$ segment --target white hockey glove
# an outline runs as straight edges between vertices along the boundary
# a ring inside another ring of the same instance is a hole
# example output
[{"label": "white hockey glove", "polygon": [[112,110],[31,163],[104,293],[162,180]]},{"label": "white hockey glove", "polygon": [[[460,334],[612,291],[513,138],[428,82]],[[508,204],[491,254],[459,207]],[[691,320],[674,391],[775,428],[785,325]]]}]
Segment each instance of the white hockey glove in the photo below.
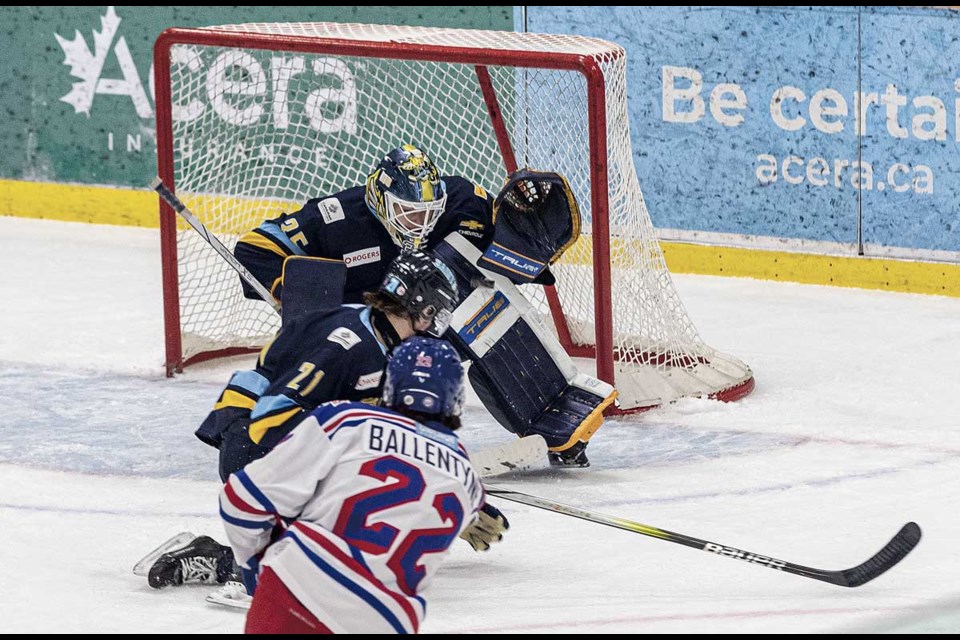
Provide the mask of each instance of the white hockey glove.
[{"label": "white hockey glove", "polygon": [[509,529],[509,522],[500,510],[487,503],[479,511],[476,519],[460,534],[460,538],[465,540],[477,551],[488,551],[491,544],[502,541],[503,533]]}]

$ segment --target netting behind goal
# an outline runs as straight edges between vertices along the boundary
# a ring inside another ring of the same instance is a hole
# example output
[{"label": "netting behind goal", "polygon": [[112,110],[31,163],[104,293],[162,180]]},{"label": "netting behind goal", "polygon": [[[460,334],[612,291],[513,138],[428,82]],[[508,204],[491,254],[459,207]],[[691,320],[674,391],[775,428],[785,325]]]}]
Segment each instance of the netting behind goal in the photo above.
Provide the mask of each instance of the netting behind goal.
[{"label": "netting behind goal", "polygon": [[[751,369],[735,358],[717,352],[702,342],[679,299],[660,251],[633,165],[626,108],[625,53],[619,46],[591,38],[483,31],[322,23],[238,25],[166,31],[156,46],[159,168],[161,177],[228,247],[266,218],[299,208],[305,200],[360,184],[387,150],[410,141],[430,153],[444,174],[461,175],[496,193],[509,170],[521,165],[565,174],[581,203],[583,236],[552,268],[557,278],[556,288],[522,287],[571,355],[597,358],[597,376],[614,383],[620,392],[620,410],[636,410],[694,394],[733,399],[752,389]],[[243,299],[236,273],[192,230],[162,210],[168,372],[198,360],[261,346],[278,330],[279,320],[268,304]]]}]

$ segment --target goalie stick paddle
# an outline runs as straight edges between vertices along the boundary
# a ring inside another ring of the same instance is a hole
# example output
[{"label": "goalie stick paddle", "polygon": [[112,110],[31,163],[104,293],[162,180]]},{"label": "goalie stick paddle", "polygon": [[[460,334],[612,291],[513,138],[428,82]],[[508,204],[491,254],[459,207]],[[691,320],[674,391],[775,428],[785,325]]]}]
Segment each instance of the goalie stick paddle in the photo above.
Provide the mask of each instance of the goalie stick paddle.
[{"label": "goalie stick paddle", "polygon": [[489,477],[511,472],[524,470],[547,462],[547,446],[543,436],[533,435],[513,440],[507,443],[490,448],[474,452],[469,454],[470,462],[481,478]]},{"label": "goalie stick paddle", "polygon": [[167,204],[172,208],[192,226],[221,257],[223,257],[258,294],[262,299],[270,304],[279,315],[280,306],[267,288],[261,283],[243,266],[217,237],[208,230],[205,226],[186,206],[173,191],[168,188],[158,176],[149,184]]},{"label": "goalie stick paddle", "polygon": [[484,483],[486,494],[511,501],[660,539],[773,569],[845,587],[858,587],[876,578],[900,562],[918,543],[921,537],[920,527],[915,522],[909,522],[875,555],[860,565],[849,569],[832,571],[807,567],[778,559],[672,532],[621,518],[588,511],[494,485]]}]

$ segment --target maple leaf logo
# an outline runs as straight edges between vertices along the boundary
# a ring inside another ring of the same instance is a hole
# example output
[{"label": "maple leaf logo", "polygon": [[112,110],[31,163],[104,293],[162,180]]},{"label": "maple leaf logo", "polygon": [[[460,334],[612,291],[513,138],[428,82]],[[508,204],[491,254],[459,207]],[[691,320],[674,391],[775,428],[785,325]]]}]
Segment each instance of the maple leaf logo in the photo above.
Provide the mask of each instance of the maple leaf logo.
[{"label": "maple leaf logo", "polygon": [[83,113],[89,117],[97,84],[112,43],[121,20],[117,15],[113,6],[108,6],[106,13],[101,19],[101,31],[93,30],[94,50],[92,54],[83,36],[77,29],[73,40],[69,40],[56,33],[54,34],[65,55],[64,64],[70,66],[72,76],[81,80],[72,85],[71,91],[59,99],[74,107],[76,113]]}]

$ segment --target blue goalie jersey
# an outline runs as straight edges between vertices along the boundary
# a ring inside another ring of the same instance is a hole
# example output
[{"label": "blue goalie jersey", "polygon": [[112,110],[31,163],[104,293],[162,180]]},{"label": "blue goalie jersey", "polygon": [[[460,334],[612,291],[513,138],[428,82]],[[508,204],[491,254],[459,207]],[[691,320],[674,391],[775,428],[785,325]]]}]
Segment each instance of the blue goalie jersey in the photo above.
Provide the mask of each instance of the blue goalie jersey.
[{"label": "blue goalie jersey", "polygon": [[[358,186],[330,195],[309,200],[300,210],[267,221],[241,237],[234,251],[236,257],[279,301],[282,284],[283,263],[288,256],[304,256],[341,260],[347,268],[342,303],[361,303],[363,292],[375,290],[380,283],[387,267],[399,254],[400,250],[375,214],[370,211],[364,199],[365,187]],[[492,214],[494,201],[483,188],[461,177],[444,176],[447,198],[445,209],[421,250],[430,250],[451,232],[458,232],[481,250],[488,245],[493,232]],[[259,299],[258,294],[242,281],[245,297]]]}]

